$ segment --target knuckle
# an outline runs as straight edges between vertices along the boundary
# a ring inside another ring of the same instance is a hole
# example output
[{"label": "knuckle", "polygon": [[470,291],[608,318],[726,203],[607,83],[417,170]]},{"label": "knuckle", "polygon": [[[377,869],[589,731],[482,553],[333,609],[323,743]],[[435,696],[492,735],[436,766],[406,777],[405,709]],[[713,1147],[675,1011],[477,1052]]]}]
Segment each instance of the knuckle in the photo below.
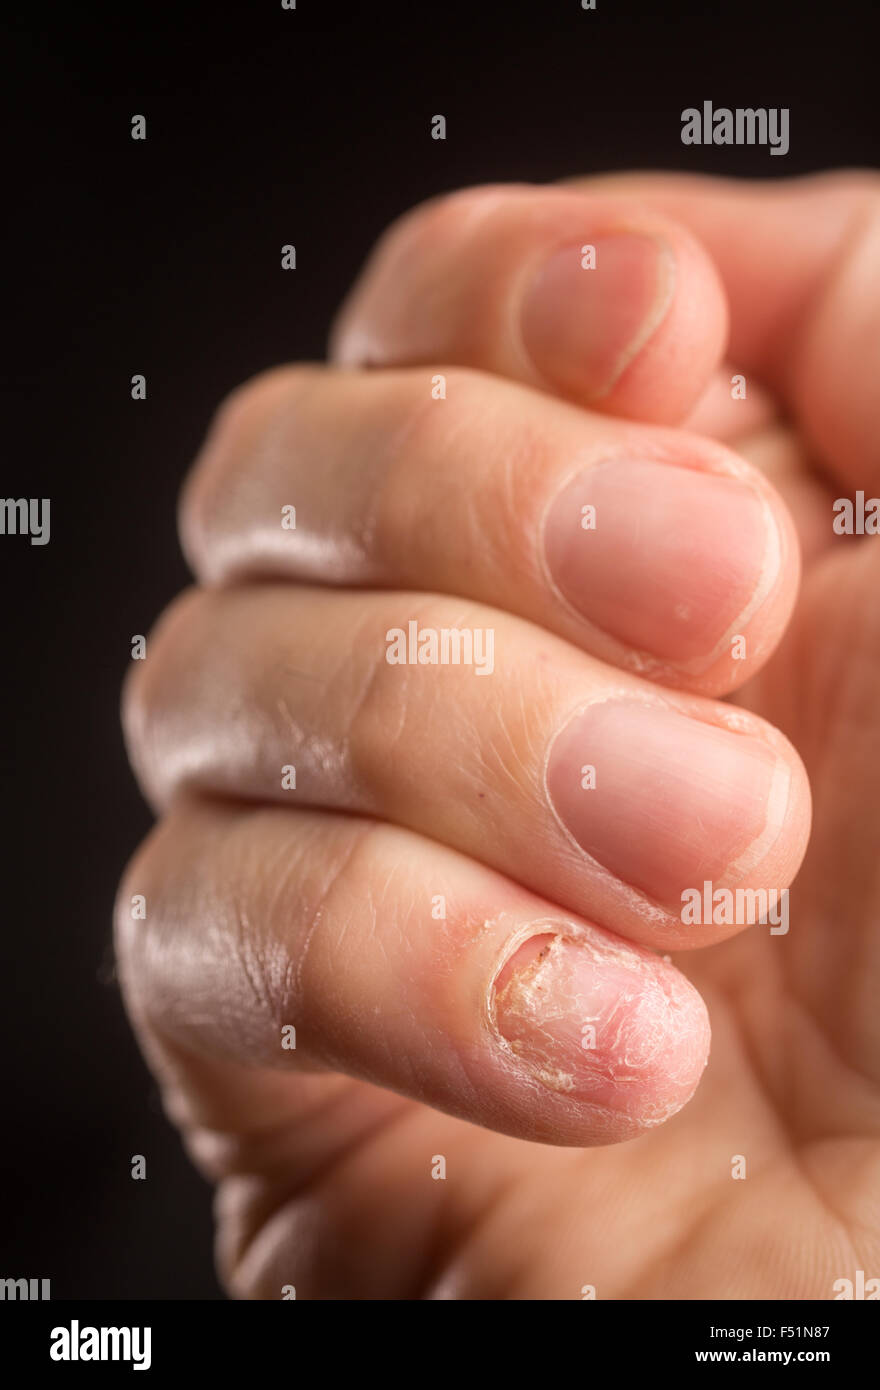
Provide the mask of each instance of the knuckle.
[{"label": "knuckle", "polygon": [[148,912],[146,907],[155,908],[154,888],[161,879],[161,833],[155,828],[140,845],[126,867],[117,892],[114,913],[114,949],[117,972],[128,1009],[137,1020],[148,1021],[151,1012],[154,948],[150,938],[155,930],[155,912]]},{"label": "knuckle", "polygon": [[[138,847],[123,875],[117,895],[114,916],[114,947],[118,974],[126,1006],[139,1031],[154,1039],[189,1041],[193,1025],[192,1002],[196,974],[202,979],[201,998],[208,1001],[204,983],[210,975],[209,952],[198,950],[186,937],[197,929],[199,852],[189,839],[193,826],[187,809],[180,806],[163,818]],[[179,875],[178,846],[185,840],[195,852],[187,865],[185,885]]]},{"label": "knuckle", "polygon": [[168,794],[159,737],[159,730],[169,699],[169,680],[174,679],[186,668],[196,632],[200,630],[210,606],[210,595],[191,587],[173,600],[147,635],[143,659],[133,660],[123,683],[121,717],[125,741],[131,763],[139,782],[149,799],[155,804],[161,803]]},{"label": "knuckle", "polygon": [[184,554],[196,574],[209,580],[219,577],[214,542],[247,482],[247,472],[279,411],[295,408],[299,399],[314,386],[316,376],[322,372],[321,366],[304,363],[269,369],[234,389],[219,406],[211,422],[205,439],[182,487],[178,508],[178,529]]},{"label": "knuckle", "polygon": [[[114,920],[114,942],[118,970],[126,1001],[137,1023],[155,1036],[217,1056],[238,1055],[244,1030],[248,1030],[248,1052],[257,1060],[278,1061],[279,1024],[290,1004],[292,965],[280,924],[288,920],[275,905],[276,891],[282,905],[296,907],[294,876],[278,855],[263,854],[254,812],[217,813],[190,802],[177,802],[136,851],[118,890]],[[211,901],[210,919],[205,912],[205,898]],[[199,1009],[192,1008],[195,997],[202,1001]],[[286,874],[278,888],[277,873]]]}]

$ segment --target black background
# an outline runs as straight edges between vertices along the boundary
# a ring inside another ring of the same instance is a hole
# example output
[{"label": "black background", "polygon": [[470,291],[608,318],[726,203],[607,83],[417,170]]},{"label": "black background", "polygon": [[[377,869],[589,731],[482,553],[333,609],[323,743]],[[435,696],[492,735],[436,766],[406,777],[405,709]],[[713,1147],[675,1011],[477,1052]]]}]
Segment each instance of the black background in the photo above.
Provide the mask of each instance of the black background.
[{"label": "black background", "polygon": [[[829,167],[877,164],[878,128],[868,0],[861,4],[599,2],[593,13],[574,0],[350,4],[305,0],[284,12],[278,0],[156,6],[119,2],[112,8],[7,4],[3,49],[7,408],[3,435],[2,494],[52,498],[50,545],[32,548],[25,537],[0,537],[2,613],[2,1071],[3,1164],[0,1277],[52,1278],[52,1298],[219,1298],[211,1266],[210,1193],[189,1167],[131,1038],[112,977],[110,922],[116,880],[151,819],[127,770],[118,722],[119,689],[131,646],[187,578],[175,537],[175,496],[212,411],[225,392],[253,372],[282,360],[322,357],[330,317],[379,231],[414,202],[448,188],[494,180],[546,181],[580,172],[651,166],[774,179]],[[680,110],[707,99],[717,105],[790,107],[792,149],[783,160],[763,149],[682,147]],[[132,374],[147,375],[148,400],[130,400]],[[280,247],[296,245],[297,271],[280,270]],[[431,116],[447,116],[447,141],[430,139]],[[130,140],[132,115],[146,115],[147,141]],[[131,1181],[134,1153],[147,1156],[147,1181]]]}]

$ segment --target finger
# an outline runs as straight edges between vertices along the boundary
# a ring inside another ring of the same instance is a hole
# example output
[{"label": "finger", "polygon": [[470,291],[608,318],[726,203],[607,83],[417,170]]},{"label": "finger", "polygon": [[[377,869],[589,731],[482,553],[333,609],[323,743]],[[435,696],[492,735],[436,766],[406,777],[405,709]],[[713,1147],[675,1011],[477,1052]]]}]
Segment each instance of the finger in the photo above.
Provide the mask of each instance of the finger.
[{"label": "finger", "polygon": [[176,603],[147,643],[147,659],[134,664],[126,690],[125,725],[133,764],[154,804],[166,807],[182,788],[366,814],[411,828],[477,858],[564,906],[634,940],[663,949],[708,945],[755,921],[761,899],[736,898],[736,913],[691,915],[683,910],[707,881],[719,889],[783,890],[799,867],[809,823],[809,794],[799,759],[786,740],[757,717],[705,699],[665,691],[605,666],[541,630],[496,610],[424,594],[377,594],[264,585],[234,591],[192,592]]},{"label": "finger", "polygon": [[829,523],[835,498],[835,490],[827,479],[818,472],[802,438],[793,428],[778,424],[737,441],[738,453],[759,470],[783,500],[796,531],[803,565],[808,566],[833,546],[837,539]]},{"label": "finger", "polygon": [[582,411],[502,380],[463,370],[446,372],[446,399],[433,399],[428,372],[333,372],[299,367],[268,373],[237,392],[218,420],[185,491],[180,515],[184,544],[198,577],[210,583],[267,575],[455,594],[506,609],[541,625],[606,661],[668,684],[711,694],[723,694],[750,678],[775,648],[795,602],[799,572],[797,541],[785,506],[759,473],[724,448],[697,437],[615,421]]},{"label": "finger", "polygon": [[[689,1098],[706,1063],[709,1024],[701,998],[675,967],[572,917],[462,857],[398,829],[347,817],[286,810],[183,804],[152,835],[126,872],[117,903],[117,950],[130,1008],[154,1036],[195,1057],[263,1072],[341,1071],[495,1130],[542,1142],[580,1145],[615,1142],[663,1122]],[[128,907],[134,895],[147,901],[146,919],[134,920]]]},{"label": "finger", "polygon": [[880,484],[880,447],[877,427],[876,388],[880,369],[880,180],[875,172],[851,171],[785,181],[750,183],[698,176],[640,174],[576,181],[584,196],[632,197],[688,226],[711,256],[723,280],[731,315],[729,354],[747,374],[754,373],[781,396],[828,467],[853,490]]},{"label": "finger", "polygon": [[476,367],[528,383],[613,414],[677,424],[695,404],[721,358],[726,337],[726,307],[715,270],[695,239],[673,220],[646,212],[634,199],[588,195],[535,185],[476,188],[430,201],[394,224],[381,240],[338,319],[331,340],[332,357],[344,365],[392,365],[445,362]]}]

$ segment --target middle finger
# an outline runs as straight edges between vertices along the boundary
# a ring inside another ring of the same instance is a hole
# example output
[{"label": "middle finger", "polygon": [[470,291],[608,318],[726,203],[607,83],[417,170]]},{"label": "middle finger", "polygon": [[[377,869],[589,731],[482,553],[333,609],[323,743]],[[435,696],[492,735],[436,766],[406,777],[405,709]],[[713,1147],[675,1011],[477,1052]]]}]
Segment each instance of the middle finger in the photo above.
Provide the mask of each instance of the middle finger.
[{"label": "middle finger", "polygon": [[672,948],[707,945],[730,934],[757,915],[683,925],[683,894],[712,889],[784,890],[800,864],[809,824],[809,795],[803,767],[786,739],[762,720],[725,704],[660,688],[605,665],[533,625],[490,608],[425,593],[360,593],[271,584],[185,595],[164,617],[128,683],[125,714],[132,760],[153,802],[164,807],[182,787],[368,815],[407,827],[464,852],[577,913],[643,944]]}]

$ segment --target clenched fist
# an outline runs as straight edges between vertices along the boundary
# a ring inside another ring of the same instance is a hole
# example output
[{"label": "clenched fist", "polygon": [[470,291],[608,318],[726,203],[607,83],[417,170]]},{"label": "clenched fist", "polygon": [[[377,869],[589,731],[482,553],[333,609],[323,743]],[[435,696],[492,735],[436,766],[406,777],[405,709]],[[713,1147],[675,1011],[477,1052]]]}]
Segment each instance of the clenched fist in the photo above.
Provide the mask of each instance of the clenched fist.
[{"label": "clenched fist", "polygon": [[554,187],[491,187],[438,199],[400,221],[379,244],[333,330],[330,364],[281,367],[240,388],[221,409],[182,495],[180,534],[198,583],[165,613],[126,685],[124,719],[133,765],[160,822],[127,871],[117,905],[117,948],[130,1017],[196,1164],[218,1184],[219,1265],[231,1293],[243,1297],[500,1299],[834,1297],[834,1281],[880,1269],[880,540],[837,534],[835,502],[880,493],[880,192],[872,177],[852,174],[761,186],[673,176],[619,176]]}]

